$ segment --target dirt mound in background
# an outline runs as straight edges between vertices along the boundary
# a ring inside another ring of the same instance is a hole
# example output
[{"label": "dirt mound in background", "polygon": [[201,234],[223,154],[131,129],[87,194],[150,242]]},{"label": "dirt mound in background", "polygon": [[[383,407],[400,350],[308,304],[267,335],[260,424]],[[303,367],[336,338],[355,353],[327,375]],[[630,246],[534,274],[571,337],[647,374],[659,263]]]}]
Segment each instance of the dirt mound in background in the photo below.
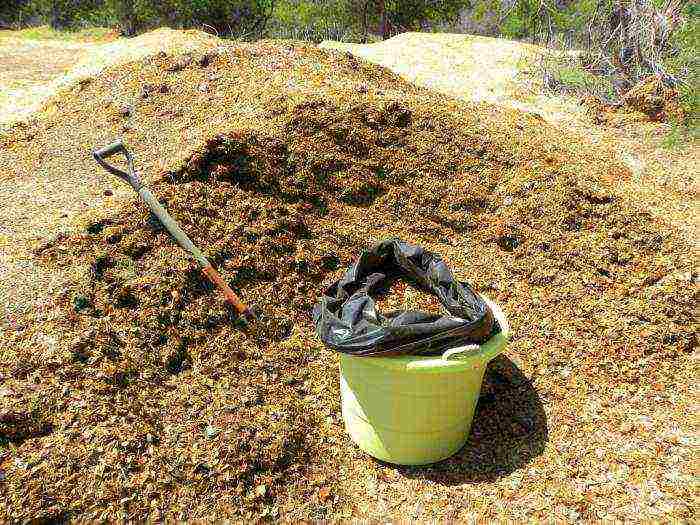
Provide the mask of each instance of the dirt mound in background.
[{"label": "dirt mound in background", "polygon": [[[218,40],[210,35],[196,30],[181,31],[162,28],[131,39],[121,39],[106,43],[71,42],[7,37],[3,38],[2,44],[8,51],[7,56],[0,55],[7,66],[3,76],[2,91],[0,95],[0,131],[11,124],[29,117],[43,106],[49,99],[77,82],[94,77],[105,69],[130,62],[161,51],[176,53],[216,46]],[[53,60],[49,65],[36,57],[41,54],[50,55]]]},{"label": "dirt mound in background", "polygon": [[[235,517],[322,517],[347,504],[339,471],[347,446],[338,423],[334,354],[318,347],[309,312],[319,291],[336,279],[362,248],[383,237],[400,236],[443,254],[460,278],[466,279],[503,305],[516,333],[511,353],[534,363],[569,363],[594,385],[655,380],[694,346],[693,289],[684,276],[691,266],[688,247],[610,188],[628,171],[585,144],[573,143],[533,114],[459,102],[409,85],[386,71],[343,55],[300,45],[261,43],[223,46],[182,55],[159,54],[97,76],[54,101],[35,122],[16,128],[1,139],[0,163],[18,177],[36,168],[75,175],[95,168],[86,151],[123,134],[159,198],[235,289],[272,324],[272,340],[263,344],[245,336],[193,264],[133,199],[86,224],[85,230],[45,242],[36,252],[50,268],[66,267],[71,275],[46,322],[12,333],[1,363],[10,396],[3,397],[2,436],[18,447],[1,459],[8,476],[4,505],[10,519],[30,515],[92,519]],[[426,305],[406,290],[393,304],[401,307]],[[497,433],[504,445],[523,438],[516,428]],[[59,138],[69,144],[63,152],[52,149]],[[53,344],[38,347],[49,336]]]},{"label": "dirt mound in background", "polygon": [[677,90],[669,88],[658,78],[653,75],[642,80],[624,95],[623,100],[626,107],[644,114],[652,121],[675,122],[684,122],[686,118],[680,105],[678,100],[679,94]]}]

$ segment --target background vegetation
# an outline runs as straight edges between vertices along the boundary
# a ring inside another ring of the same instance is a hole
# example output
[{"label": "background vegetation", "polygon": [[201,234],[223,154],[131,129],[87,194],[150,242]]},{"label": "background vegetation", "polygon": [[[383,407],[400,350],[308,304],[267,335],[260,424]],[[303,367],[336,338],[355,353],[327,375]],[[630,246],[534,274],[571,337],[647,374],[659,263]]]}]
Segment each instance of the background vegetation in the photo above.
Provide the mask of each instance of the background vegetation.
[{"label": "background vegetation", "polygon": [[656,91],[671,90],[676,93],[686,121],[697,130],[698,110],[698,54],[700,35],[700,8],[697,2],[689,0],[161,0],[0,0],[0,27],[20,27],[45,24],[57,29],[74,30],[97,26],[114,27],[127,37],[162,25],[179,28],[197,28],[226,37],[253,39],[266,37],[318,41],[326,39],[361,42],[381,40],[405,31],[448,31],[518,39],[575,51],[542,65],[545,82],[551,89],[591,95],[608,104],[623,104],[626,94],[641,82],[653,77],[658,80]]}]

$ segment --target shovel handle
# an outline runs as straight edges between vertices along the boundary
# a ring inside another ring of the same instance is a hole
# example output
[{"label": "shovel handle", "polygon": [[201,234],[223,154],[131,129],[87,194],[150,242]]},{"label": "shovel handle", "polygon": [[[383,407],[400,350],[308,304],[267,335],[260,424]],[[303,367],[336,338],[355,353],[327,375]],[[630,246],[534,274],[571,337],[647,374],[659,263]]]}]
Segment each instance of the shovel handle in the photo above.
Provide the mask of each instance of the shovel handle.
[{"label": "shovel handle", "polygon": [[[142,182],[134,170],[134,164],[132,156],[120,139],[102,148],[97,149],[92,152],[94,159],[103,169],[129,183],[138,194],[142,200],[180,246],[190,254],[198,264],[206,278],[217,288],[221,291],[226,302],[233,308],[246,323],[255,322],[255,315],[240,299],[209,262],[202,252],[198,249],[158,200]],[[109,163],[105,159],[117,154],[123,154],[127,163],[127,172]]]},{"label": "shovel handle", "polygon": [[185,250],[195,259],[204,275],[223,295],[226,302],[248,323],[254,321],[254,314],[239,298],[203,254],[194,244],[180,226],[168,213],[146,186],[137,191],[142,200],[157,217],[181,248]]},{"label": "shovel handle", "polygon": [[124,143],[120,140],[118,140],[100,149],[95,150],[92,154],[98,157],[104,159],[109,157],[120,151],[125,150]]},{"label": "shovel handle", "polygon": [[244,304],[211,264],[210,264],[203,268],[202,267],[202,272],[210,282],[216,286],[222,293],[227,303],[235,309],[239,315],[249,323],[254,322],[255,318],[251,309]]},{"label": "shovel handle", "polygon": [[[118,140],[102,148],[92,151],[93,157],[101,167],[110,173],[120,178],[131,185],[135,191],[139,192],[143,185],[134,168],[133,158],[121,140]],[[125,171],[107,162],[106,159],[119,153],[123,154],[126,160],[128,169]]]}]

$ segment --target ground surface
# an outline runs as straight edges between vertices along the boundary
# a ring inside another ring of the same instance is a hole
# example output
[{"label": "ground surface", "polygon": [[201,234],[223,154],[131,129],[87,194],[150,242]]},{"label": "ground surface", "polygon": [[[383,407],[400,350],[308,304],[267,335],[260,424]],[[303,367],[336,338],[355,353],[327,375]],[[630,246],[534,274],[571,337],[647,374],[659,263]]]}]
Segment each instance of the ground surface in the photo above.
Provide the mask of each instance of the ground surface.
[{"label": "ground surface", "polygon": [[696,239],[700,216],[699,181],[695,175],[700,171],[700,157],[697,141],[670,149],[664,145],[664,139],[671,129],[669,125],[622,116],[594,125],[590,109],[576,98],[544,92],[541,83],[541,57],[548,51],[540,47],[506,40],[466,35],[406,33],[384,42],[365,45],[328,41],[321,43],[321,47],[347,51],[390,69],[408,80],[452,96],[475,102],[485,102],[532,112],[559,126],[567,133],[589,139],[592,143],[612,149],[618,158],[629,166],[634,176],[628,180],[615,181],[625,186],[625,191],[636,195],[648,210],[672,222],[692,239]]},{"label": "ground surface", "polygon": [[0,31],[0,126],[28,114],[52,92],[51,82],[66,73],[99,45],[91,42],[34,38],[29,38],[23,32],[9,31]]},{"label": "ground surface", "polygon": [[[318,491],[298,506],[295,517],[354,517],[380,519],[557,519],[561,520],[630,519],[694,520],[696,502],[692,475],[697,449],[697,425],[689,415],[697,412],[696,371],[698,357],[692,354],[657,362],[658,353],[626,363],[618,385],[614,380],[615,358],[603,363],[598,374],[585,363],[606,349],[589,349],[586,342],[572,341],[572,348],[589,351],[585,359],[572,351],[571,359],[558,360],[533,343],[541,344],[556,328],[556,305],[547,304],[547,297],[527,297],[502,289],[492,291],[520,320],[515,332],[533,337],[526,323],[540,323],[542,334],[536,339],[521,338],[489,379],[497,398],[481,404],[472,438],[480,445],[467,447],[451,460],[429,468],[396,468],[369,460],[346,440],[333,399],[337,388],[332,355],[315,346],[310,350],[323,356],[309,366],[314,383],[308,387],[320,417],[319,434],[323,436],[328,476],[316,475]],[[0,243],[2,271],[0,298],[5,309],[2,329],[21,333],[27,315],[53,315],[48,301],[69,279],[58,266],[50,272],[38,266],[31,252],[36,243],[64,230],[73,232],[131,197],[127,191],[94,170],[87,151],[96,144],[83,144],[77,133],[67,138],[75,155],[78,177],[58,161],[44,160],[37,172],[27,168],[0,173]],[[693,173],[697,173],[697,147],[693,145],[671,152],[660,148],[662,128],[654,126],[594,128],[588,123],[589,134],[633,169],[633,178],[607,181],[677,229],[692,242],[697,198]],[[433,71],[424,68],[415,80],[458,96],[474,92],[478,99],[505,105],[515,99],[519,108],[542,113],[575,137],[584,133],[582,111],[546,113],[545,98],[508,95],[519,86],[516,66],[520,61],[517,44],[504,43],[505,58],[480,41],[476,56],[487,71],[506,70],[507,88],[499,92],[498,75],[490,75],[487,89],[469,90],[477,75],[459,72],[454,41],[445,45],[446,36],[438,35],[411,47],[400,38],[394,51],[385,43],[379,61],[410,78],[414,69],[401,69],[406,48],[414,59],[422,48],[429,49]],[[22,475],[49,475],[43,458],[57,459],[41,448],[43,436],[0,450],[0,483]],[[362,208],[344,207],[336,220],[347,221],[349,231],[405,234],[405,225],[380,215],[370,215]],[[140,166],[148,174],[157,174],[159,159],[178,155],[177,144],[161,144],[137,125],[131,139],[151,148]],[[156,34],[151,50],[108,47],[94,48],[104,64],[157,51],[156,43],[166,39]],[[56,431],[57,435],[87,443],[106,438],[108,425]],[[45,54],[40,53],[2,81],[18,84],[44,70]],[[449,242],[440,246],[453,260],[460,261],[468,248],[468,236],[453,231]],[[107,142],[116,130],[112,114],[108,125],[91,127],[91,140]],[[183,425],[180,416],[196,418],[195,409],[208,410],[197,399],[188,414],[162,415],[173,426]],[[128,506],[135,493],[120,493],[124,514],[110,506],[107,516],[128,518]],[[38,333],[35,337],[36,350],[50,355],[57,343]],[[656,380],[635,383],[621,377],[636,367]],[[97,458],[101,449],[88,448],[75,464]],[[95,484],[109,465],[95,460]],[[314,334],[307,328],[295,336],[310,345]],[[26,383],[41,392],[41,379],[27,374]],[[81,400],[65,394],[78,419]],[[496,433],[511,433],[511,448],[504,447]],[[149,461],[153,446],[147,445],[149,452],[134,456],[133,461]],[[499,412],[497,425],[483,416],[493,412],[494,403]],[[97,520],[105,507],[97,503],[89,516]],[[694,286],[695,275],[671,276]],[[148,485],[143,492],[155,502],[158,491]],[[2,509],[14,517],[23,516],[20,507]],[[116,480],[126,476],[126,470],[106,474]],[[446,70],[441,70],[440,50],[447,54]],[[13,391],[0,388],[0,397],[11,399]],[[109,455],[120,446],[105,440]],[[206,456],[207,440],[200,442],[200,456]],[[353,51],[372,60],[372,54],[354,47]],[[190,135],[206,134],[193,123]],[[519,303],[527,304],[533,314],[520,312]],[[55,485],[70,485],[70,478],[60,478]],[[205,399],[207,387],[206,382],[198,384]],[[545,317],[533,309],[540,301]],[[498,382],[507,376],[509,388]],[[167,131],[167,117],[160,128]],[[415,236],[431,237],[417,230]]]}]

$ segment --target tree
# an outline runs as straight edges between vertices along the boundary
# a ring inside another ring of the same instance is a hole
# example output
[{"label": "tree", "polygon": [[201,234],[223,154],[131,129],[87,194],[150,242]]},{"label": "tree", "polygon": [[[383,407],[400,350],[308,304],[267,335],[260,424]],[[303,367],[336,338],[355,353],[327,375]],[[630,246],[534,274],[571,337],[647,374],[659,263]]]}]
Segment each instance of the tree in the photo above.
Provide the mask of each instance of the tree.
[{"label": "tree", "polygon": [[423,26],[450,20],[458,16],[461,9],[468,6],[470,2],[463,0],[387,0],[385,8],[387,21],[391,26],[390,31],[397,32],[417,30]]},{"label": "tree", "polygon": [[136,12],[135,0],[108,0],[109,7],[112,9],[116,17],[119,30],[123,36],[132,36],[136,34],[138,27],[138,18]]},{"label": "tree", "polygon": [[[208,26],[223,36],[244,36],[257,37],[261,35],[274,9],[275,0],[170,0],[170,2],[163,2],[163,6],[177,17],[179,23],[188,26]],[[168,3],[172,4],[171,9],[166,8]]]},{"label": "tree", "polygon": [[120,30],[124,35],[129,36],[145,29],[163,25],[174,27],[209,29],[223,36],[248,36],[257,37],[262,34],[274,8],[275,0],[165,0],[158,2],[147,0],[107,0],[108,5],[117,19]]},{"label": "tree", "polygon": [[54,29],[64,29],[77,27],[90,24],[94,22],[95,14],[101,12],[105,4],[105,0],[20,0],[19,4],[22,8],[23,15],[47,23]]},{"label": "tree", "polygon": [[19,23],[21,24],[25,8],[26,8],[27,0],[0,0],[0,29],[10,28]]},{"label": "tree", "polygon": [[[407,31],[418,30],[424,26],[449,20],[457,16],[461,9],[469,5],[469,0],[349,0],[348,9],[360,27],[360,32],[365,42],[370,32],[376,32],[383,40],[394,34]],[[375,27],[375,31],[370,30]]]}]

